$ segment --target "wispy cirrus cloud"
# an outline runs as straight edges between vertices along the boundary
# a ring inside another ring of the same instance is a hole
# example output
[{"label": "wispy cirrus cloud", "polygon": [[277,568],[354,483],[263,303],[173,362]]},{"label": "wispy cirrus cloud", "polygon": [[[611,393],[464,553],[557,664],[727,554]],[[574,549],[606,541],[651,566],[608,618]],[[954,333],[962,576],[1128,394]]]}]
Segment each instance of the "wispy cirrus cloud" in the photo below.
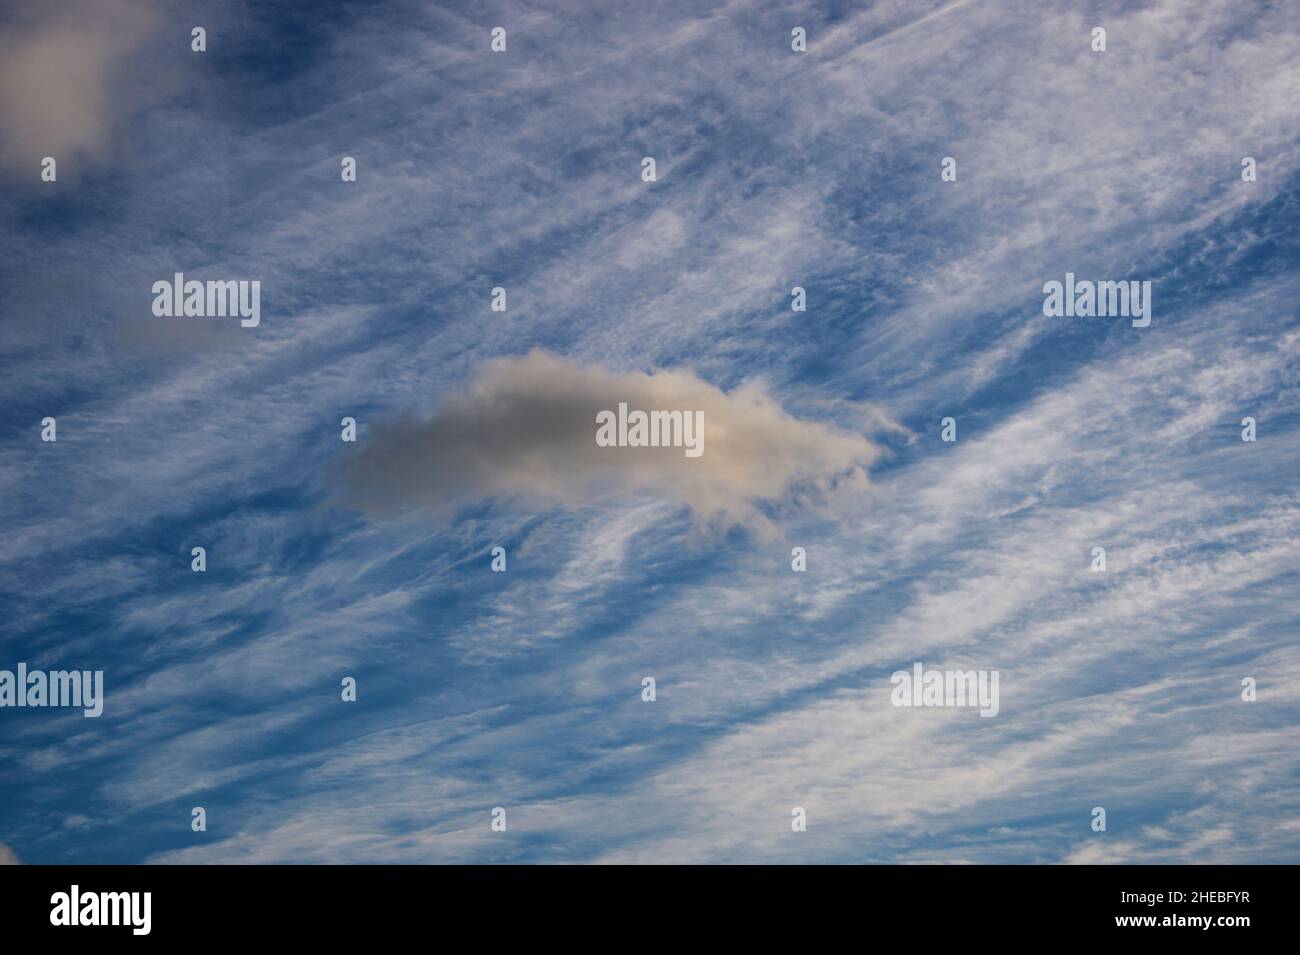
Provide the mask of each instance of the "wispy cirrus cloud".
[{"label": "wispy cirrus cloud", "polygon": [[[878,4],[842,11],[733,2],[702,17],[690,2],[600,13],[499,5],[512,50],[491,55],[478,11],[396,1],[351,18],[330,7],[222,6],[219,56],[186,56],[202,92],[148,115],[109,189],[77,198],[96,218],[22,207],[41,228],[0,233],[7,424],[0,561],[13,649],[53,663],[103,657],[111,682],[102,721],[27,715],[0,736],[0,818],[25,859],[236,861],[1294,861],[1295,761],[1296,376],[1296,27],[1285,6],[1168,2],[1062,11],[1029,4]],[[679,385],[714,403],[701,460],[594,447],[593,402],[608,383],[680,408]],[[268,308],[259,331],[158,323],[148,311],[149,281],[201,262],[217,273],[263,278]],[[1146,332],[1041,317],[1037,289],[1065,271],[1156,279],[1156,319]],[[1005,670],[999,719],[888,708],[887,672],[918,659]],[[147,80],[161,51],[184,48],[188,25],[167,20],[169,42],[115,62]],[[689,507],[768,527],[774,537],[691,527]],[[360,493],[331,510],[319,477],[346,460]],[[462,512],[369,519],[351,508],[386,504]],[[720,421],[744,438],[704,481]],[[222,805],[205,839],[188,831],[189,805]],[[42,415],[60,415],[58,446],[31,440]],[[508,804],[513,832],[491,834],[484,809]],[[360,677],[361,705],[338,702],[341,675]],[[1112,832],[1089,834],[1087,809],[1110,807]],[[1235,433],[1244,414],[1259,418],[1261,441],[1244,445]],[[1109,549],[1109,573],[1090,574],[1086,555],[1099,542]],[[1093,16],[1111,32],[1107,54],[1087,48]],[[939,443],[935,426],[948,413],[960,420],[956,445]],[[339,444],[340,416],[357,416],[363,442]],[[767,432],[792,456],[765,474]],[[190,544],[209,546],[209,573],[189,573]],[[76,815],[111,823],[69,835],[59,821]],[[509,573],[488,571],[488,547],[509,548]],[[339,155],[358,157],[360,180],[339,182]],[[1241,675],[1260,676],[1259,702],[1239,700]],[[488,290],[508,286],[510,312],[489,312]],[[1244,154],[1261,159],[1257,184],[1236,177]],[[808,53],[787,49],[793,23],[809,28]],[[659,158],[659,182],[638,180],[640,156]],[[794,804],[811,810],[808,833],[788,831]],[[939,182],[943,155],[958,157],[959,181]],[[791,286],[807,287],[809,311],[790,312]],[[658,702],[639,701],[643,676],[659,678]],[[808,548],[808,572],[790,571],[791,546]]]}]

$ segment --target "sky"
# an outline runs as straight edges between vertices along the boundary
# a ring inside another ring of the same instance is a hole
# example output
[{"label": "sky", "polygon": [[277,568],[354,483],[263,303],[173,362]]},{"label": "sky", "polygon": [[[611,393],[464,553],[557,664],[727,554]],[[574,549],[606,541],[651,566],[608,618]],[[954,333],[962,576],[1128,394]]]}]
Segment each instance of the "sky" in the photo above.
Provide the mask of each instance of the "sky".
[{"label": "sky", "polygon": [[[0,708],[0,863],[1255,863],[1300,862],[1300,321],[1300,9],[1295,2],[498,3],[0,2],[0,668],[103,670],[103,715],[67,708]],[[597,447],[593,412],[618,406],[703,411],[704,450]],[[154,315],[152,285],[179,272],[192,279],[260,281],[260,319]],[[1082,279],[1150,282],[1150,321],[1044,315],[1044,283]],[[892,673],[924,667],[999,673],[1000,708],[894,706]]]}]

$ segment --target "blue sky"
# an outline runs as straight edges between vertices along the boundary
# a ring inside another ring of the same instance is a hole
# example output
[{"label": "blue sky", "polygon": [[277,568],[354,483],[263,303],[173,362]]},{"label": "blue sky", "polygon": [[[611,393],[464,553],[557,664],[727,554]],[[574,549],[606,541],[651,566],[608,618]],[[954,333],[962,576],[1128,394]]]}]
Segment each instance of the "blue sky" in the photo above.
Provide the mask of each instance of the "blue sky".
[{"label": "blue sky", "polygon": [[[112,3],[0,5],[0,307],[1,667],[104,669],[107,698],[99,720],[72,710],[0,709],[0,842],[25,862],[1295,862],[1300,855],[1299,532],[1300,20],[1289,3],[524,4]],[[725,433],[690,471],[592,473],[560,414],[566,396],[610,382],[708,401]],[[890,674],[915,663],[1001,672],[1001,712],[891,707]],[[151,284],[174,274],[261,280],[262,322],[153,316]],[[1152,282],[1150,327],[1115,318],[1045,318],[1041,286],[1065,276]],[[359,443],[339,441],[342,416],[359,421]],[[44,155],[58,157],[58,182],[39,181]],[[207,573],[189,571],[194,545],[207,547]],[[358,702],[339,700],[342,677],[358,679]],[[206,27],[208,51],[190,52],[191,27]],[[58,442],[40,442],[43,417],[57,417]],[[357,158],[357,182],[340,181],[341,157]],[[508,312],[488,308],[494,286],[508,289]],[[508,809],[508,832],[490,831],[494,806]],[[489,570],[494,546],[508,549],[508,571]],[[793,546],[807,548],[807,573],[790,570]],[[489,50],[492,27],[507,29],[507,52]],[[807,832],[790,831],[793,806],[807,808]],[[1089,829],[1093,806],[1107,808],[1107,832]],[[656,157],[657,182],[641,181],[641,157]],[[807,288],[807,312],[790,311],[794,285]],[[1094,546],[1107,548],[1107,572],[1089,570]],[[190,831],[193,806],[207,809],[207,832]],[[943,417],[957,419],[958,441],[939,440]],[[794,26],[807,29],[808,52],[790,50]],[[940,181],[944,156],[957,159],[957,182]],[[1090,49],[1092,27],[1107,28],[1107,51]],[[371,496],[345,478],[361,466]]]}]

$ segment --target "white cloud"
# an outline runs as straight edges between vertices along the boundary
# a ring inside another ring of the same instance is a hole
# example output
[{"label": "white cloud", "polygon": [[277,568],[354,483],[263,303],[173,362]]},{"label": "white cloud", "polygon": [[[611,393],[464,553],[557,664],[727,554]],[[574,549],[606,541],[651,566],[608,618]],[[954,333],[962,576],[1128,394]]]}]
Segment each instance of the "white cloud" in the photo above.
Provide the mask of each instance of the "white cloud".
[{"label": "white cloud", "polygon": [[0,125],[6,132],[0,140],[0,162],[26,170],[36,182],[40,158],[51,155],[60,163],[60,178],[73,175],[76,158],[101,158],[109,152],[115,134],[140,101],[143,88],[139,81],[125,82],[130,61],[148,39],[158,22],[159,7],[135,0],[75,0],[71,2],[33,5],[33,12],[9,25],[0,41]]},{"label": "white cloud", "polygon": [[[604,489],[658,495],[686,502],[704,516],[760,521],[754,502],[777,499],[794,484],[807,483],[828,487],[841,477],[861,485],[878,450],[865,436],[793,417],[758,383],[749,383],[726,393],[684,370],[620,374],[535,351],[525,357],[490,361],[461,393],[447,395],[431,417],[378,425],[354,458],[345,458],[343,482],[349,499],[367,507],[421,506],[445,512],[460,503],[497,495],[578,505]],[[632,410],[674,410],[703,417],[702,454],[689,457],[682,447],[613,448],[596,445],[597,414],[617,409],[622,402]]]}]

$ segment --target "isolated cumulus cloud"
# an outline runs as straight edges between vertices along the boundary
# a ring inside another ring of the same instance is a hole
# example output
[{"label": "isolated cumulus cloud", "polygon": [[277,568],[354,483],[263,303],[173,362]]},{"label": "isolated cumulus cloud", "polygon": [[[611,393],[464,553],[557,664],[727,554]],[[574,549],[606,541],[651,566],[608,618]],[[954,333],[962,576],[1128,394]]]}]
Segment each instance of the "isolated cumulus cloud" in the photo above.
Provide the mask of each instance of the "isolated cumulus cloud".
[{"label": "isolated cumulus cloud", "polygon": [[16,865],[20,864],[20,860],[14,851],[3,843],[0,843],[0,865]]},{"label": "isolated cumulus cloud", "polygon": [[158,5],[132,0],[70,0],[61,3],[33,4],[24,13],[11,15],[0,41],[0,128],[0,162],[13,167],[30,168],[34,182],[40,159],[50,155],[59,162],[62,179],[64,161],[79,156],[101,156],[108,150],[116,125],[130,112],[146,87],[140,82],[130,82],[127,66],[152,33],[158,21]]},{"label": "isolated cumulus cloud", "polygon": [[[542,499],[573,506],[604,492],[647,492],[685,502],[706,518],[721,517],[740,522],[757,518],[756,502],[775,499],[794,484],[824,487],[847,480],[865,485],[867,469],[880,452],[865,435],[793,417],[757,382],[749,382],[727,393],[682,369],[649,373],[615,373],[600,367],[585,367],[540,350],[525,356],[495,360],[483,365],[464,393],[447,396],[430,418],[407,418],[382,425],[342,463],[339,477],[349,501],[369,511],[417,506],[444,513],[467,501],[496,496]],[[703,412],[703,453],[688,457],[683,447],[601,447],[596,440],[599,412],[616,410],[624,402],[629,410]]]}]

